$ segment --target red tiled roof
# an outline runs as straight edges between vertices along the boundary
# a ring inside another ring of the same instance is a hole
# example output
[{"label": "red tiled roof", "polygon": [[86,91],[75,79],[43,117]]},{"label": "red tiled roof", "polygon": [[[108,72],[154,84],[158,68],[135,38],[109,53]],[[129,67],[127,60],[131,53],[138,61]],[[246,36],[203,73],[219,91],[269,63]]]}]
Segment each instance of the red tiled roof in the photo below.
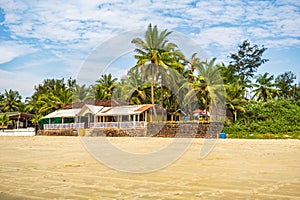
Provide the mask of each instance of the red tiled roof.
[{"label": "red tiled roof", "polygon": [[127,102],[122,101],[111,99],[113,100],[87,100],[83,102],[77,102],[66,106],[61,109],[67,109],[82,108],[85,104],[99,106],[109,107],[125,105],[131,105]]},{"label": "red tiled roof", "polygon": [[154,106],[151,104],[147,104],[141,107],[134,111],[137,112],[143,112],[147,110],[152,107]]},{"label": "red tiled roof", "polygon": [[111,110],[113,108],[111,107],[106,110],[101,112],[104,113],[105,113]]}]

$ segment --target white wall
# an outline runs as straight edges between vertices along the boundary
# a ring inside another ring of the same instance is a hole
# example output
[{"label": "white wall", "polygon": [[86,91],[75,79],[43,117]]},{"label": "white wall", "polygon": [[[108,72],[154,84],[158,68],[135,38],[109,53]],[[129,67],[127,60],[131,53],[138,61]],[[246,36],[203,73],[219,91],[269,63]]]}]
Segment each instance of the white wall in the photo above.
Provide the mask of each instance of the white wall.
[{"label": "white wall", "polygon": [[34,128],[27,128],[25,129],[18,129],[8,130],[4,130],[4,133],[1,129],[0,132],[0,136],[35,136],[35,132]]}]

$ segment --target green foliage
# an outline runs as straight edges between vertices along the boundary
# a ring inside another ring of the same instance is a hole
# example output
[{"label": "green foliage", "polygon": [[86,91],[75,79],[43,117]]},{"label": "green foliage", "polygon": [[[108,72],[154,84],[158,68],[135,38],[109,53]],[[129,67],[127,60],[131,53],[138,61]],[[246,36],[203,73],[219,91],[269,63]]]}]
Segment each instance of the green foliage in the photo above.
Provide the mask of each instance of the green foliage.
[{"label": "green foliage", "polygon": [[294,80],[296,79],[296,75],[290,71],[288,72],[286,72],[277,76],[275,80],[275,83],[279,91],[279,94],[281,98],[295,98],[297,89],[297,85],[294,85]]},{"label": "green foliage", "polygon": [[239,47],[238,51],[239,52],[230,54],[231,62],[230,60],[230,65],[234,68],[233,70],[234,74],[239,75],[241,79],[248,78],[252,78],[260,65],[263,64],[269,60],[261,57],[263,56],[263,53],[268,49],[263,46],[260,48],[256,45],[251,45],[249,41],[245,39]]},{"label": "green foliage", "polygon": [[254,93],[253,98],[257,98],[258,101],[262,100],[264,101],[268,101],[266,100],[271,99],[279,95],[279,93],[277,89],[275,88],[275,84],[273,83],[274,77],[275,76],[271,75],[269,77],[269,73],[266,72],[265,74],[257,76],[256,83],[253,84],[254,89],[253,91]]},{"label": "green foliage", "polygon": [[8,125],[8,124],[12,122],[10,121],[8,116],[5,114],[0,116],[0,121],[1,129],[4,131],[3,127]]},{"label": "green foliage", "polygon": [[22,98],[18,91],[15,91],[11,89],[8,92],[6,89],[3,95],[1,95],[0,102],[0,111],[3,112],[15,112],[22,111],[23,109],[23,105],[21,101]]},{"label": "green foliage", "polygon": [[261,134],[272,134],[277,135],[278,138],[282,138],[285,134],[296,139],[299,135],[300,131],[300,102],[295,103],[294,101],[290,100],[270,100],[265,102],[259,102],[253,101],[249,102],[246,106],[246,112],[241,114],[240,118],[236,122],[232,124],[228,123],[225,124],[224,131],[227,133],[232,134],[232,137],[236,137],[240,136],[247,137],[253,133],[253,137],[261,137]]},{"label": "green foliage", "polygon": [[[143,76],[147,78],[151,77],[151,103],[155,105],[155,86],[157,81],[158,83],[158,78],[161,78],[161,90],[163,80],[174,81],[173,79],[168,79],[170,78],[170,68],[180,71],[183,70],[183,66],[180,61],[184,56],[178,49],[176,44],[169,42],[167,38],[172,32],[166,29],[160,32],[158,30],[156,24],[153,28],[149,23],[144,39],[140,38],[134,38],[131,42],[136,46],[135,51],[136,53],[135,58],[137,61],[135,66],[132,70],[136,70],[136,68],[141,67],[141,71]],[[161,96],[160,99],[164,99]],[[162,102],[159,103],[162,105]],[[153,113],[156,115],[156,112]],[[163,94],[163,92],[160,93]]]}]

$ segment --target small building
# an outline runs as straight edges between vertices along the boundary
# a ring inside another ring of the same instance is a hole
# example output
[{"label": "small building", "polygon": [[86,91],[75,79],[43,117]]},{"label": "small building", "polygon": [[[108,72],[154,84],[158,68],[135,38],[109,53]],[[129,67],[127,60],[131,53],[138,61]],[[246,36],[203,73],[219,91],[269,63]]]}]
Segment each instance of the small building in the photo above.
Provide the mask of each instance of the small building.
[{"label": "small building", "polygon": [[75,123],[75,120],[81,110],[81,109],[76,108],[78,109],[65,109],[57,110],[45,116],[41,121],[41,127],[43,127],[45,129],[53,129],[72,128],[83,128],[83,124],[77,123]]},{"label": "small building", "polygon": [[75,121],[78,123],[85,123],[85,125],[86,127],[90,125],[90,123],[94,123],[98,122],[96,115],[98,113],[104,108],[104,106],[100,106],[85,104],[80,110],[77,115]]},{"label": "small building", "polygon": [[106,127],[127,128],[145,127],[146,122],[152,121],[153,119],[153,106],[150,104],[144,104],[142,105],[127,105],[123,106],[107,107],[103,108],[100,112],[96,114],[97,119],[97,123],[93,124],[93,126],[91,126],[96,128]]},{"label": "small building", "polygon": [[41,127],[45,129],[52,129],[75,128],[104,128],[108,127],[123,128],[140,128],[145,127],[147,122],[154,121],[162,121],[164,117],[164,110],[159,108],[158,106],[155,106],[157,119],[155,119],[154,111],[154,107],[152,104],[132,105],[128,105],[106,106],[85,104],[80,106],[82,108],[61,109],[53,112],[44,117],[41,123]]},{"label": "small building", "polygon": [[34,115],[32,114],[21,112],[7,112],[5,113],[0,113],[0,116],[5,115],[9,117],[9,120],[12,122],[7,126],[3,128],[11,129],[15,129],[31,127],[33,126],[31,120],[33,119]]},{"label": "small building", "polygon": [[178,121],[182,120],[183,117],[186,116],[186,113],[184,112],[180,109],[174,110],[176,109],[167,109],[167,121]]}]

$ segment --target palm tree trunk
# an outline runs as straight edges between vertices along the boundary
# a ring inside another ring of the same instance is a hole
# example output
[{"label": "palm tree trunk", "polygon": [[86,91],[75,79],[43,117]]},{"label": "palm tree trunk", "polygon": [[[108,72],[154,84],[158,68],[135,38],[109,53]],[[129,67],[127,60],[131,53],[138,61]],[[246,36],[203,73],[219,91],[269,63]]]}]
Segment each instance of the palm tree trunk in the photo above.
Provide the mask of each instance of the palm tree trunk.
[{"label": "palm tree trunk", "polygon": [[157,116],[154,100],[154,63],[152,63],[151,66],[152,73],[152,77],[151,92],[151,99],[154,113],[154,117],[156,121],[157,119],[158,121]]},{"label": "palm tree trunk", "polygon": [[234,114],[234,123],[237,119],[237,111],[235,109]]},{"label": "palm tree trunk", "polygon": [[[161,109],[165,108],[163,106],[163,79],[161,75]],[[164,113],[162,110],[162,121],[164,121]]]}]

